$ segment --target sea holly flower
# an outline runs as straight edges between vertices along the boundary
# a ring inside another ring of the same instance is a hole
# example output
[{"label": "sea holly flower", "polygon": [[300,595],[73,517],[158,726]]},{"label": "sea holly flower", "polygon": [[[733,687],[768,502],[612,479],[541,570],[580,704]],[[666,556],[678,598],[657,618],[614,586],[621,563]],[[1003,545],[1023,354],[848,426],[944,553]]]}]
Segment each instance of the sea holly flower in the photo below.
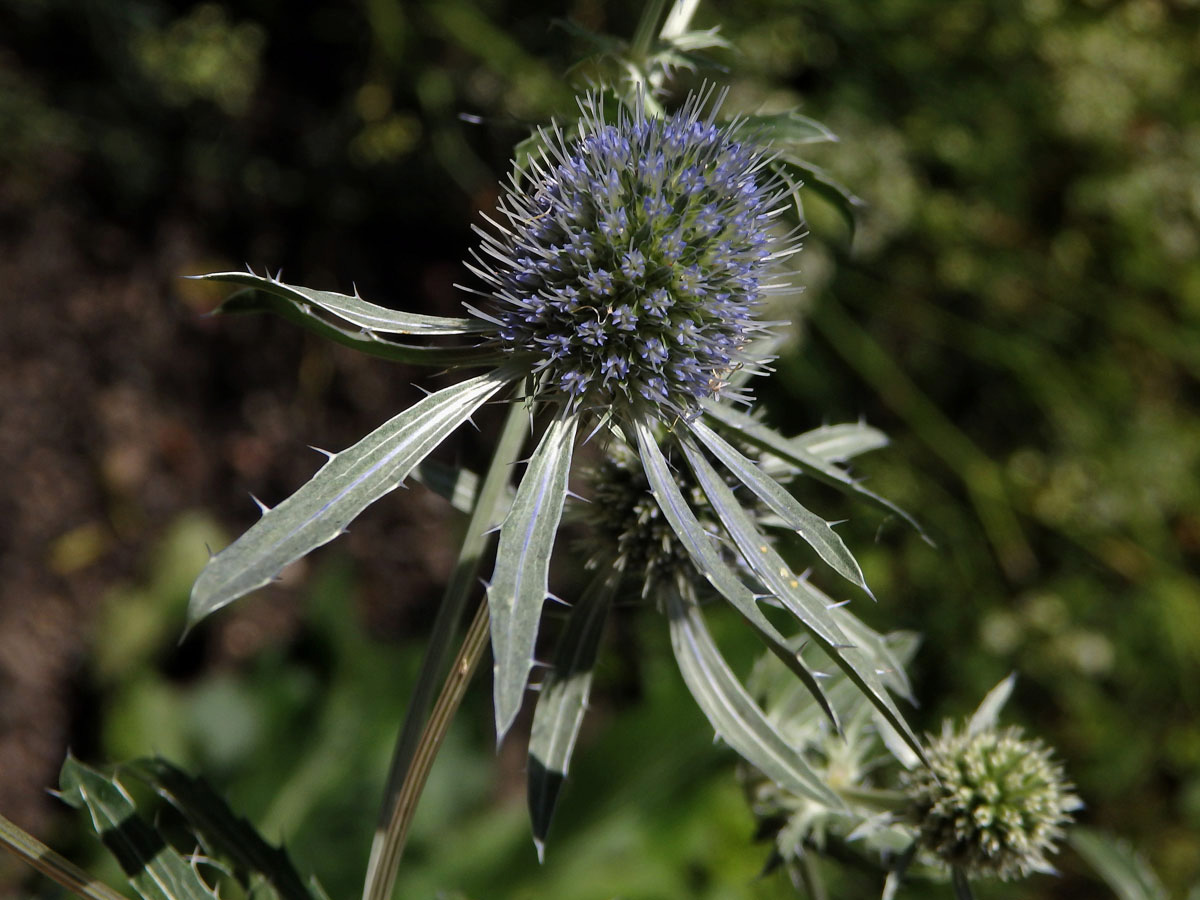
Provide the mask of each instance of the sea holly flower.
[{"label": "sea holly flower", "polygon": [[1011,690],[1012,678],[1001,683],[969,723],[959,729],[946,721],[940,734],[930,739],[927,748],[928,767],[913,768],[902,781],[909,800],[908,817],[917,829],[917,844],[922,862],[959,871],[967,878],[993,877],[1011,881],[1035,872],[1054,873],[1049,860],[1073,815],[1082,805],[1049,747],[1039,740],[1025,738],[1018,727],[999,728],[995,714]]},{"label": "sea holly flower", "polygon": [[[753,343],[768,327],[757,318],[763,296],[782,289],[776,264],[798,250],[795,234],[781,225],[792,187],[776,173],[771,149],[746,136],[743,123],[718,124],[711,92],[690,97],[673,116],[652,114],[641,100],[623,106],[598,92],[582,98],[577,123],[540,132],[541,151],[512,176],[491,229],[479,229],[481,244],[470,265],[481,280],[464,318],[420,316],[383,308],[361,298],[298,287],[252,274],[224,273],[204,277],[247,285],[221,311],[270,310],[341,343],[394,360],[485,371],[431,394],[327,462],[310,481],[209,562],[194,586],[190,608],[192,623],[271,580],[286,565],[340,534],[363,509],[413,476],[440,442],[487,402],[519,395],[552,414],[536,442],[500,530],[495,567],[488,586],[497,734],[502,738],[518,713],[532,666],[552,549],[563,511],[575,445],[598,428],[625,438],[638,459],[654,501],[699,576],[738,610],[767,645],[819,694],[817,682],[759,605],[769,597],[789,611],[906,737],[918,747],[868,657],[858,652],[829,609],[832,601],[783,561],[726,483],[728,476],[809,544],[822,561],[855,586],[866,589],[860,566],[827,521],[807,510],[739,446],[761,448],[786,465],[895,511],[828,458],[778,435],[733,405],[750,403],[738,375],[762,371]],[[669,436],[677,464],[686,464],[761,593],[714,546],[660,446]]]},{"label": "sea holly flower", "polygon": [[[772,724],[813,767],[844,803],[839,808],[781,784],[756,766],[742,769],[743,784],[763,835],[773,841],[770,865],[784,864],[798,881],[820,877],[803,859],[812,852],[879,868],[889,881],[884,896],[893,896],[902,878],[913,874],[940,879],[949,871],[958,888],[957,896],[971,896],[966,886],[972,879],[994,877],[1009,881],[1037,872],[1054,872],[1048,859],[1081,803],[1045,743],[1024,737],[1017,727],[1000,728],[998,714],[1011,693],[1014,679],[1011,675],[990,691],[970,719],[958,726],[946,721],[940,735],[927,737],[924,765],[850,685],[837,674],[826,685],[827,695],[842,719],[842,733],[833,733],[817,705],[772,657],[762,658],[747,683]],[[860,641],[890,654],[898,664],[888,672],[889,686],[900,692],[908,691],[903,668],[917,646],[912,635],[895,634],[883,638],[866,631]]]}]

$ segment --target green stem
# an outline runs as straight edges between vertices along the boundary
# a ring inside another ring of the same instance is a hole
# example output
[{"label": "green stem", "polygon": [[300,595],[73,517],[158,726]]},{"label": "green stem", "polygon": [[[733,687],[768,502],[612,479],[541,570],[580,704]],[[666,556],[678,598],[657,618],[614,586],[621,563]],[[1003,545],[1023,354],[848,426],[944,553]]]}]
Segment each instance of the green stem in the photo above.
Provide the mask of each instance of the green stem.
[{"label": "green stem", "polygon": [[394,836],[390,847],[397,865],[403,852],[412,819],[429,774],[454,715],[462,700],[473,673],[489,641],[489,610],[485,599],[480,605],[448,674],[423,732],[415,755],[399,793],[396,806],[397,816],[390,824],[388,834]]},{"label": "green stem", "polygon": [[464,608],[477,583],[480,565],[511,476],[511,467],[523,446],[527,430],[528,413],[523,404],[514,401],[510,409],[488,471],[480,488],[457,561],[437,614],[427,649],[394,751],[364,883],[363,900],[386,900],[391,896],[404,838],[394,829],[413,812],[404,808],[404,803],[415,805],[417,796],[405,797],[401,789],[419,752],[424,735],[423,728],[438,683],[442,679]]},{"label": "green stem", "polygon": [[28,864],[76,895],[91,900],[126,900],[122,895],[92,877],[87,873],[37,840],[5,817],[0,816],[0,843]]},{"label": "green stem", "polygon": [[658,33],[660,23],[666,0],[647,0],[630,46],[632,60],[639,66],[643,65],[653,46],[654,40]]}]

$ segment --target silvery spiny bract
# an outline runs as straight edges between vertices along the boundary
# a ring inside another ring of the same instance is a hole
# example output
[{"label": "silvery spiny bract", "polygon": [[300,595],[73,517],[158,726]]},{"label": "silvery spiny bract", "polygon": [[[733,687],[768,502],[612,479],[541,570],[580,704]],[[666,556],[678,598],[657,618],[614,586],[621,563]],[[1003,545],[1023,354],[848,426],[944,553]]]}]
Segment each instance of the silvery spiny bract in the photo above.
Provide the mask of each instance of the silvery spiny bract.
[{"label": "silvery spiny bract", "polygon": [[[502,227],[484,234],[474,267],[485,282],[463,319],[410,314],[369,303],[360,297],[314,290],[243,272],[203,276],[248,287],[221,306],[223,312],[271,311],[337,342],[380,357],[452,370],[485,369],[427,396],[327,462],[313,478],[208,563],[194,585],[189,613],[192,623],[273,579],[282,567],[341,534],[356,515],[411,476],[422,479],[427,455],[486,402],[508,397],[526,400],[510,411],[509,422],[545,421],[506,512],[491,498],[482,520],[501,523],[494,570],[487,588],[497,735],[506,734],[524,699],[548,585],[549,561],[566,499],[575,446],[590,429],[603,429],[628,445],[645,477],[653,502],[694,570],[694,578],[678,579],[686,592],[701,584],[733,605],[759,637],[820,698],[820,684],[759,604],[768,601],[786,611],[915,748],[920,746],[881,681],[874,662],[842,629],[830,599],[782,558],[730,482],[778,525],[797,534],[836,572],[865,591],[861,568],[829,523],[803,506],[745,448],[768,454],[791,474],[803,473],[903,516],[895,507],[855,482],[838,462],[879,442],[862,434],[787,440],[730,402],[749,402],[743,389],[729,386],[756,368],[750,341],[765,330],[756,318],[762,295],[778,287],[776,262],[797,249],[790,230],[779,223],[786,199],[769,151],[737,124],[716,125],[716,105],[702,117],[709,94],[689,98],[674,116],[652,116],[639,97],[626,105],[601,92],[581,99],[582,115],[573,126],[541,132],[542,153],[513,178],[501,206]],[[695,490],[679,488],[683,465],[726,540],[720,544],[697,515]],[[521,449],[504,440],[490,469],[504,479]],[[822,785],[791,772],[790,780],[824,796]],[[677,619],[690,621],[694,606],[685,595]],[[589,598],[606,590],[604,578],[577,606],[591,610]],[[479,497],[504,498],[504,492],[480,490]]]},{"label": "silvery spiny bract", "polygon": [[479,229],[483,244],[475,270],[489,286],[491,303],[475,313],[494,324],[500,344],[513,355],[530,355],[539,397],[558,393],[571,405],[642,407],[690,416],[699,402],[724,390],[731,371],[758,361],[746,354],[747,344],[764,327],[754,318],[762,295],[773,288],[769,263],[798,249],[791,237],[772,226],[785,207],[785,184],[768,169],[770,158],[762,148],[736,139],[732,127],[713,124],[716,109],[701,119],[704,95],[690,97],[680,112],[667,118],[648,117],[641,103],[618,112],[615,123],[605,121],[603,94],[585,97],[576,131],[569,139],[558,128],[543,134],[544,156],[514,178],[499,208],[505,224],[496,223],[497,234]]},{"label": "silvery spiny bract", "polygon": [[[895,761],[880,735],[889,727],[840,672],[833,672],[823,685],[842,725],[836,732],[813,699],[771,655],[759,658],[746,685],[778,732],[807,759],[844,802],[835,806],[786,789],[752,766],[743,763],[739,771],[746,796],[759,825],[758,837],[774,842],[768,865],[782,864],[792,871],[807,853],[832,851],[836,842],[838,851],[865,854],[873,861],[902,853],[912,840],[908,830],[887,814],[896,803],[889,782],[888,763]],[[855,619],[856,640],[875,654],[887,671],[885,679],[891,691],[911,698],[911,689],[905,669],[917,649],[917,636],[904,631],[882,636]]]},{"label": "silvery spiny bract", "polygon": [[[542,680],[529,749],[529,802],[536,840],[543,841],[586,705],[599,637],[608,609],[615,597],[640,596],[666,615],[676,662],[686,685],[719,737],[759,771],[778,796],[790,797],[841,822],[852,812],[829,768],[756,700],[728,665],[708,629],[702,605],[727,587],[708,581],[697,568],[694,555],[655,498],[649,475],[632,449],[613,438],[600,462],[582,469],[579,489],[588,502],[575,506],[577,521],[586,530],[579,542],[595,578],[571,610],[550,669]],[[909,695],[900,653],[840,605],[801,578],[812,611],[807,639],[836,631],[846,643],[825,652],[809,648],[802,663],[798,653],[806,641],[793,638],[784,647],[767,640],[784,681],[794,694],[803,694],[831,743],[842,739],[830,722],[837,716],[845,729],[859,728],[878,709],[890,709],[873,690]],[[778,516],[731,471],[719,472],[672,433],[662,434],[662,452],[690,463],[673,469],[676,490],[690,508],[696,528],[711,537],[710,562],[755,590],[767,590],[763,567],[750,562],[757,555],[790,574],[775,547]],[[884,444],[881,433],[860,423],[819,428],[781,443],[791,452],[831,465]],[[748,460],[782,486],[797,481],[800,470],[773,453],[734,440]],[[738,542],[735,531],[757,534],[756,554],[748,554]],[[755,630],[767,620],[747,616]],[[879,679],[865,687],[864,671]]]}]

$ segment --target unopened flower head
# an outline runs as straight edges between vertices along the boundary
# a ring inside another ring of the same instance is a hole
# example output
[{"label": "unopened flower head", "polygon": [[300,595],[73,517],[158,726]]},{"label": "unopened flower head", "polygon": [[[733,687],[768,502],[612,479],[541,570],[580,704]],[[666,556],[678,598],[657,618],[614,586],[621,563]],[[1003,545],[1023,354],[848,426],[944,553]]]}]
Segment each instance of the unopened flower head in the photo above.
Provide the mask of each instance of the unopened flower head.
[{"label": "unopened flower head", "polygon": [[947,726],[926,750],[930,766],[906,774],[906,786],[915,823],[919,830],[918,841],[926,861],[964,868],[968,876],[995,877],[1007,880],[1023,877],[1035,871],[1053,872],[1046,855],[1053,852],[1073,811],[1082,805],[1047,747],[1040,741],[1022,739],[1020,729],[985,729],[976,733],[957,732]]},{"label": "unopened flower head", "polygon": [[[645,471],[633,450],[614,439],[606,449],[603,459],[583,472],[584,489],[590,501],[580,506],[578,516],[587,531],[580,548],[588,555],[588,569],[615,569],[643,585],[643,595],[648,596],[665,581],[678,578],[696,579],[696,570],[687,551],[653,497]],[[691,506],[703,528],[712,534],[721,531],[719,521],[703,492],[688,469],[681,467],[675,472],[676,482]],[[748,510],[755,515],[763,513],[762,505],[752,498],[743,498]],[[740,569],[745,564],[739,555],[730,553],[727,562]],[[733,476],[725,476],[725,484],[737,493],[742,491]]]},{"label": "unopened flower head", "polygon": [[[589,555],[588,568],[612,568],[642,582],[644,594],[648,594],[661,581],[692,570],[689,557],[651,495],[645,473],[634,452],[619,442],[613,442],[603,460],[583,473],[590,494],[589,501],[580,509],[580,517],[589,531],[581,544]],[[681,485],[694,503],[703,508],[703,495],[694,484]]]},{"label": "unopened flower head", "polygon": [[777,235],[773,223],[782,211],[783,185],[769,170],[770,155],[761,147],[735,139],[732,127],[719,127],[700,113],[708,95],[691,97],[679,112],[664,119],[648,115],[640,103],[607,118],[602,94],[583,98],[577,132],[569,137],[558,129],[543,134],[545,150],[523,175],[515,175],[499,207],[505,224],[496,223],[497,234],[484,231],[474,270],[486,281],[491,302],[475,313],[493,322],[504,350],[531,358],[539,395],[555,394],[575,408],[648,406],[687,415],[703,399],[725,390],[729,373],[755,361],[746,355],[747,344],[765,328],[755,317],[776,260],[795,251],[794,241]]}]

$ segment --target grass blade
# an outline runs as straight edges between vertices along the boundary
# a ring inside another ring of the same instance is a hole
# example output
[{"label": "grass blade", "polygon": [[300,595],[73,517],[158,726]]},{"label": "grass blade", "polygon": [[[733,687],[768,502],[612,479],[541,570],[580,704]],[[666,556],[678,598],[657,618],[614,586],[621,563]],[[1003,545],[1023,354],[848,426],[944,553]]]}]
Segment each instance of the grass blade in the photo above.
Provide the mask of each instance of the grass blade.
[{"label": "grass blade", "polygon": [[540,860],[544,857],[545,842],[561,786],[566,777],[573,750],[586,709],[592,678],[592,673],[609,608],[620,578],[614,573],[606,577],[598,577],[589,586],[571,612],[556,651],[553,669],[546,674],[537,700],[528,751],[527,795],[534,840]]},{"label": "grass blade", "polygon": [[86,900],[127,900],[124,896],[101,882],[48,847],[5,817],[0,816],[0,843],[29,865],[67,890]]},{"label": "grass blade", "polygon": [[259,521],[230,546],[209,560],[193,587],[188,612],[189,626],[238,598],[271,581],[283,567],[343,533],[347,525],[369,505],[398,486],[416,465],[514,376],[502,369],[464,381],[428,396],[347,449],[332,456],[310,481],[273,509],[267,510]]},{"label": "grass blade", "polygon": [[542,608],[548,592],[548,572],[549,562],[567,493],[567,486],[578,416],[565,415],[555,419],[546,430],[517,489],[513,504],[500,532],[495,571],[487,593],[491,622],[491,637],[495,668],[494,685],[497,741],[501,741],[518,713],[533,663],[533,654]]},{"label": "grass blade", "polygon": [[727,665],[709,634],[698,607],[684,598],[675,590],[667,590],[666,599],[673,650],[682,675],[691,693],[721,739],[745,759],[786,790],[836,809],[844,806],[841,800],[821,779],[804,759],[779,735]]}]

